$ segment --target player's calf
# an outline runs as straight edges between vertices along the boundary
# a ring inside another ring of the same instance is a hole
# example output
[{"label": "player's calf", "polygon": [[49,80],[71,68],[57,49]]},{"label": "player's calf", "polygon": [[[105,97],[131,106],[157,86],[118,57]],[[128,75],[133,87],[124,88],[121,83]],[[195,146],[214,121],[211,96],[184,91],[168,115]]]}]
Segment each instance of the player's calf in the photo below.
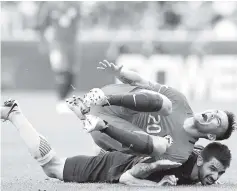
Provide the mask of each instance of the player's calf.
[{"label": "player's calf", "polygon": [[[46,167],[51,166],[52,159],[55,159],[56,155],[55,151],[54,150],[49,143],[45,137],[40,134],[34,129],[32,125],[23,114],[20,110],[18,103],[14,100],[7,100],[1,108],[1,119],[8,120],[16,127],[18,131],[20,136],[25,143],[29,151],[32,156],[39,164],[41,166],[42,166],[44,170]],[[56,177],[60,177],[58,174]],[[51,174],[50,177],[52,176]]]}]

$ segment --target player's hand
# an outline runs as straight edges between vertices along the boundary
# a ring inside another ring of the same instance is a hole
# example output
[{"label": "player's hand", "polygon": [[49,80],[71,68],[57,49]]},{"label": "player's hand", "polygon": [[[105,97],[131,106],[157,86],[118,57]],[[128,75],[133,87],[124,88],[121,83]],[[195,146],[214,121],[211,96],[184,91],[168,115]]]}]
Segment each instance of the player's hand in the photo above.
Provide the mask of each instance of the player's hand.
[{"label": "player's hand", "polygon": [[117,66],[113,63],[106,60],[105,60],[101,62],[99,62],[99,66],[97,68],[98,70],[105,71],[112,74],[116,75],[119,74],[123,66]]},{"label": "player's hand", "polygon": [[176,186],[178,181],[178,177],[177,179],[174,175],[168,175],[164,176],[162,180],[158,183],[160,186]]},{"label": "player's hand", "polygon": [[178,167],[182,165],[183,164],[179,163],[169,160],[159,160],[155,162],[155,166],[157,167],[154,167],[160,170],[165,170]]}]

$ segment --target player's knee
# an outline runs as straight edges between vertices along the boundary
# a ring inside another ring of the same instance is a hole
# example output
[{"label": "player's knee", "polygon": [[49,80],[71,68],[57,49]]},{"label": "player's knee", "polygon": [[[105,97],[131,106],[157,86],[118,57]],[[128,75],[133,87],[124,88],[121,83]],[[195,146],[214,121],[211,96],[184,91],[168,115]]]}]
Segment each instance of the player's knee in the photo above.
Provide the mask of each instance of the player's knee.
[{"label": "player's knee", "polygon": [[163,99],[163,104],[161,109],[160,112],[161,115],[166,116],[170,115],[172,112],[172,103],[168,98],[164,96]]},{"label": "player's knee", "polygon": [[166,139],[165,138],[156,136],[157,137],[153,136],[153,150],[152,155],[155,156],[159,156],[165,153],[168,147],[168,143]]},{"label": "player's knee", "polygon": [[43,166],[42,165],[43,170],[48,177],[52,178],[56,178],[60,180],[63,180],[63,171],[66,159],[62,159],[57,157],[54,157],[53,159],[48,162],[48,163]]}]

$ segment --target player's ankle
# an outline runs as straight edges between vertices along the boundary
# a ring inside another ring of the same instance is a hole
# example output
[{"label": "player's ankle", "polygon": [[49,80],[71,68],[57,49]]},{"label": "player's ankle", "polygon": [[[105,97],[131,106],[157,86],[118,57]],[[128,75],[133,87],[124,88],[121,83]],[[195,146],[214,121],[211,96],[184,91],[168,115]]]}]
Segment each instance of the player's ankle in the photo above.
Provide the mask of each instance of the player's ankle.
[{"label": "player's ankle", "polygon": [[23,113],[19,110],[14,110],[16,111],[13,111],[9,114],[8,119],[8,120],[12,122],[13,120],[14,122],[15,117],[22,116],[23,116]]},{"label": "player's ankle", "polygon": [[105,121],[101,119],[101,120],[98,121],[96,125],[98,128],[98,129],[103,130],[107,128],[106,122]]}]

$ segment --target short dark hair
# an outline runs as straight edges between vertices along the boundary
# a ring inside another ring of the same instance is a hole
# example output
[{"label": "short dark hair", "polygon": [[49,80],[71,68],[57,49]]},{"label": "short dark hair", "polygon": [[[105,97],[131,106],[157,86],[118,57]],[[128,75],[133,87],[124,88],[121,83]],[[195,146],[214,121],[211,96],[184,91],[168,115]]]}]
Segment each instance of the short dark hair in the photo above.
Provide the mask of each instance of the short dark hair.
[{"label": "short dark hair", "polygon": [[226,114],[228,118],[228,126],[226,132],[222,136],[217,138],[217,140],[224,140],[229,138],[234,130],[235,130],[235,126],[236,124],[235,120],[235,116],[232,112],[224,111]]},{"label": "short dark hair", "polygon": [[214,157],[215,158],[222,163],[225,168],[229,167],[230,165],[231,157],[231,153],[228,147],[225,145],[218,142],[214,142],[209,144],[202,150],[201,155],[205,163],[206,162],[210,160],[210,159]]}]

